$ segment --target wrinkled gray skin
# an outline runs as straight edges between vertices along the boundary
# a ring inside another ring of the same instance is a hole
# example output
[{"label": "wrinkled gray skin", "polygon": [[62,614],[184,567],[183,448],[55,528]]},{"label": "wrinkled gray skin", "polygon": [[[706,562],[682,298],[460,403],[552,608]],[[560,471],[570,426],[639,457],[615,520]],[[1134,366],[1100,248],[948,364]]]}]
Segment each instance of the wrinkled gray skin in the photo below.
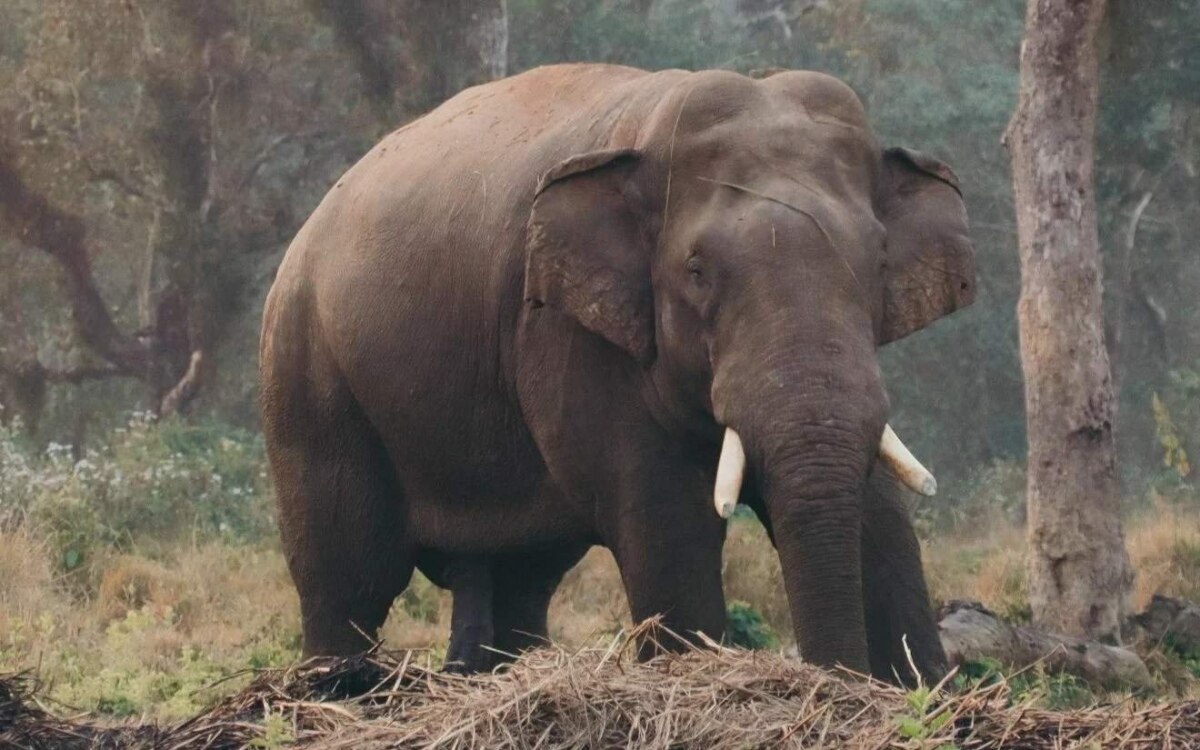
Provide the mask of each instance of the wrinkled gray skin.
[{"label": "wrinkled gray skin", "polygon": [[710,499],[724,426],[740,432],[749,463],[741,500],[760,514],[778,548],[797,638],[805,659],[889,677],[908,674],[902,637],[927,678],[945,670],[912,527],[891,477],[873,465],[889,407],[875,349],[971,302],[975,279],[965,213],[953,172],[930,157],[877,145],[856,95],[838,80],[816,73],[786,72],[758,81],[727,72],[645,72],[611,65],[552,66],[465,91],[425,117],[389,136],[345,175],[302,229],[284,259],[265,309],[261,358],[264,425],[278,496],[284,550],[301,599],[305,654],[360,651],[416,567],[456,593],[452,658],[469,670],[490,664],[488,646],[514,653],[546,635],[545,608],[562,574],[593,544],[605,544],[616,558],[635,620],[658,614],[677,634],[722,636],[725,615],[720,573],[724,528]]}]

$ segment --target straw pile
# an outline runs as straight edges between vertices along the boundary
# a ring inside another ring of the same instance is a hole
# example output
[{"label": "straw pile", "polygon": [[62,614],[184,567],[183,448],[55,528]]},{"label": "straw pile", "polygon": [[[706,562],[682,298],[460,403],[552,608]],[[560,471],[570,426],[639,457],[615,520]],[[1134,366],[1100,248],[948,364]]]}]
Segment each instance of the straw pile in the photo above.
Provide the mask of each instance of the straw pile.
[{"label": "straw pile", "polygon": [[294,669],[261,672],[248,687],[199,716],[172,726],[104,726],[81,718],[66,720],[54,717],[38,703],[35,683],[28,674],[0,678],[0,746],[30,748],[153,748],[177,750],[294,746],[317,748],[774,748],[778,747],[903,748],[1188,748],[1200,747],[1200,702],[1109,706],[1061,713],[1012,704],[1004,682],[922,701],[901,690],[833,673],[772,654],[717,648],[664,656],[642,665],[634,660],[631,637],[615,640],[610,647],[569,652],[549,648],[533,652],[507,670],[467,679],[439,673],[416,663],[411,654],[372,653],[354,659],[313,661]]}]

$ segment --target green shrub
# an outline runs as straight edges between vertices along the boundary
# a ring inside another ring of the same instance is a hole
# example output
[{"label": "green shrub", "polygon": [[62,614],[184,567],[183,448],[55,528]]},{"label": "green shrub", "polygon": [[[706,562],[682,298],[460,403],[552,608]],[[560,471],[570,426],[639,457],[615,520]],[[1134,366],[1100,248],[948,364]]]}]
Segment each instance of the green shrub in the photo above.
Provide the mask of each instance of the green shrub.
[{"label": "green shrub", "polygon": [[1041,706],[1053,710],[1062,710],[1085,707],[1097,703],[1101,696],[1079,677],[1064,673],[1050,673],[1041,665],[1008,674],[1004,665],[994,659],[987,658],[963,663],[955,677],[953,685],[956,690],[965,690],[978,685],[990,685],[1002,679],[1007,679],[1012,704],[1031,699]]},{"label": "green shrub", "polygon": [[1196,678],[1200,680],[1200,650],[1190,649],[1179,643],[1171,631],[1164,636],[1162,644],[1168,653],[1173,657]]},{"label": "green shrub", "polygon": [[424,623],[437,623],[441,608],[440,590],[417,570],[412,577],[408,586],[398,598],[394,606],[398,606],[413,620]]},{"label": "green shrub", "polygon": [[775,649],[779,647],[779,639],[760,613],[748,603],[736,601],[729,604],[727,610],[727,624],[726,641],[731,645],[747,649],[760,650]]},{"label": "green shrub", "polygon": [[162,717],[180,718],[192,715],[208,706],[213,697],[208,687],[228,676],[228,671],[194,648],[186,645],[148,661],[145,656],[147,645],[171,623],[172,613],[138,610],[127,613],[126,617],[112,622],[107,628],[101,648],[103,659],[99,669],[63,670],[66,678],[58,687],[62,700],[79,708],[118,717],[139,715],[151,711]]},{"label": "green shrub", "polygon": [[12,431],[0,428],[0,524],[32,523],[43,530],[53,547],[59,569],[68,572],[83,568],[97,547],[122,548],[187,539],[195,541],[219,539],[237,542],[260,540],[274,528],[261,438],[216,422],[190,423],[175,419],[158,421],[136,414],[125,427],[115,431],[107,444],[76,459],[69,447],[52,443],[44,452],[36,452]]}]

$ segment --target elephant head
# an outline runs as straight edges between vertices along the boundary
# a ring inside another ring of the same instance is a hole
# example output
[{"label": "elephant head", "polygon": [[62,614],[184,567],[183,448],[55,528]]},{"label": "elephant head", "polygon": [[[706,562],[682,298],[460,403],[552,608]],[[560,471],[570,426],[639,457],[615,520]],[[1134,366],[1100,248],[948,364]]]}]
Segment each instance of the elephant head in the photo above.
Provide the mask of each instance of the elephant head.
[{"label": "elephant head", "polygon": [[718,511],[728,514],[740,492],[760,498],[772,525],[801,651],[812,661],[866,669],[860,553],[862,487],[881,452],[911,487],[930,492],[932,480],[886,426],[889,405],[877,357],[877,347],[908,335],[973,301],[975,278],[965,210],[954,172],[933,158],[902,148],[881,148],[871,134],[860,101],[845,84],[822,74],[792,72],[755,82],[729,73],[705,73],[667,98],[638,124],[636,140],[619,148],[572,156],[545,175],[538,189],[529,224],[525,299],[557,308],[637,360],[674,422],[723,447],[715,472]]}]

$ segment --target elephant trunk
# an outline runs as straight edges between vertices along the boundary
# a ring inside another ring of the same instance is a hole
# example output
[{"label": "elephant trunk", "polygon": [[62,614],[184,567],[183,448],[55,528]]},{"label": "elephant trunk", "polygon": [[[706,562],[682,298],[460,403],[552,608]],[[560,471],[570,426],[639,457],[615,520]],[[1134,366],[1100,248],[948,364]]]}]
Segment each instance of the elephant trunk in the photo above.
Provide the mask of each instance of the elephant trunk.
[{"label": "elephant trunk", "polygon": [[838,664],[864,673],[869,670],[864,617],[861,559],[862,494],[872,455],[871,444],[854,434],[852,429],[822,424],[797,427],[798,433],[786,449],[767,451],[762,460],[762,493],[771,521],[800,652],[807,661],[826,666]]},{"label": "elephant trunk", "polygon": [[[799,335],[769,337],[795,344],[756,355],[748,347],[721,361],[713,390],[715,415],[728,429],[718,471],[717,502],[729,510],[730,486],[745,464],[758,483],[753,489],[763,499],[780,559],[798,643],[804,659],[822,665],[839,664],[864,673],[869,671],[863,595],[861,544],[864,484],[879,453],[889,406],[871,340],[854,345],[848,336],[825,348],[836,356],[812,357],[814,346]],[[913,469],[912,476],[923,483],[931,476],[885,439],[887,457]]]}]

